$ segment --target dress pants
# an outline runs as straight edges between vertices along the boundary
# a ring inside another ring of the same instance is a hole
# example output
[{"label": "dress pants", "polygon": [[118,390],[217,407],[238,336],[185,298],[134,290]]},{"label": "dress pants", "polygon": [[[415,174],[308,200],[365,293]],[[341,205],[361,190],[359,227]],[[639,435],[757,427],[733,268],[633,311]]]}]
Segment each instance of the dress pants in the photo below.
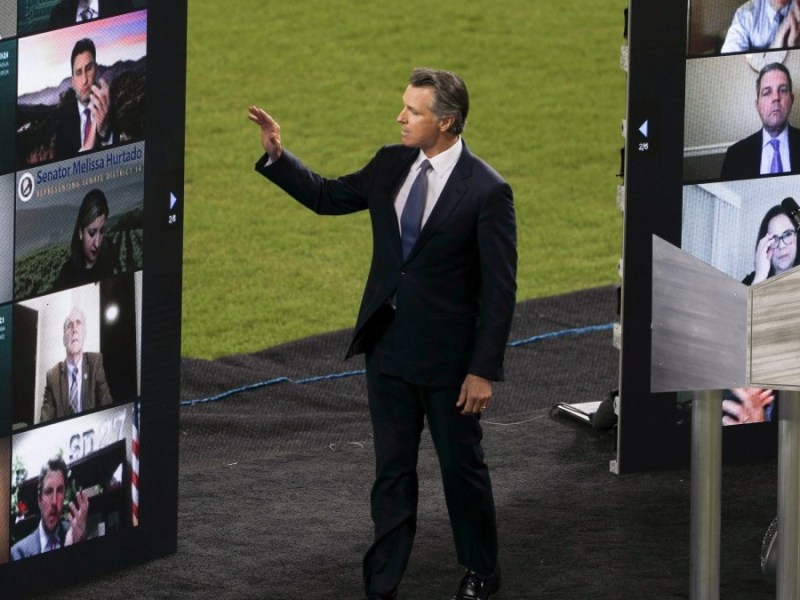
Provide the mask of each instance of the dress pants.
[{"label": "dress pants", "polygon": [[[481,574],[492,574],[497,564],[497,539],[495,510],[489,473],[481,446],[482,432],[478,415],[463,415],[456,405],[460,389],[414,385],[401,377],[381,372],[385,356],[378,349],[367,353],[368,400],[373,429],[376,461],[376,476],[371,495],[371,514],[374,524],[374,542],[364,558],[363,569],[366,594],[389,594],[396,590],[407,566],[416,530],[418,493],[417,458],[423,423],[427,421],[440,464],[446,501],[459,563]],[[391,325],[387,334],[391,337]]]}]

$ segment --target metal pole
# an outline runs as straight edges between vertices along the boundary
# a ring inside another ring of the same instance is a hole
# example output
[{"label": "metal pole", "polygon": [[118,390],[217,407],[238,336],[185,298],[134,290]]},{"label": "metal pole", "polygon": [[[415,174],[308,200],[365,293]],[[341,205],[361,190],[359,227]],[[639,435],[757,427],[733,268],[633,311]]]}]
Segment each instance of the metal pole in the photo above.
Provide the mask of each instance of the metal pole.
[{"label": "metal pole", "polygon": [[690,580],[690,600],[719,600],[721,485],[722,407],[722,390],[696,391],[692,409],[691,497],[690,502],[691,519]]},{"label": "metal pole", "polygon": [[800,537],[799,533],[800,517],[800,392],[781,390],[780,395],[779,418],[778,494],[778,515],[776,591],[778,600],[800,600]]}]

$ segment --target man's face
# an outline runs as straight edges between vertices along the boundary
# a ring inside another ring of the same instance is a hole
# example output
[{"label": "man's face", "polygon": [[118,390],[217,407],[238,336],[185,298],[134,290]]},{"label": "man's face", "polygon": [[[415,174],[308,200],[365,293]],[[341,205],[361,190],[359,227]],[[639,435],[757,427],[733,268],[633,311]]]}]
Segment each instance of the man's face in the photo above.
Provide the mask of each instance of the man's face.
[{"label": "man's face", "polygon": [[426,150],[435,146],[440,142],[444,134],[442,123],[433,113],[430,107],[432,103],[434,91],[432,87],[416,87],[409,85],[403,96],[403,108],[396,120],[401,126],[401,133],[402,145],[419,148]]},{"label": "man's face", "polygon": [[67,354],[73,356],[81,353],[85,336],[85,326],[84,317],[80,310],[73,309],[64,324],[64,337],[63,339]]},{"label": "man's face", "polygon": [[96,64],[91,52],[86,51],[77,55],[74,60],[72,68],[72,86],[80,102],[86,105],[89,101],[92,87],[95,83],[96,71]]},{"label": "man's face", "polygon": [[757,109],[765,130],[773,136],[779,134],[785,126],[791,112],[794,98],[786,74],[779,70],[774,70],[766,73],[762,78],[757,100]]},{"label": "man's face", "polygon": [[65,491],[65,484],[63,473],[58,471],[48,471],[43,479],[41,491],[39,498],[39,505],[42,523],[45,530],[49,533],[53,532],[59,524],[64,503]]}]

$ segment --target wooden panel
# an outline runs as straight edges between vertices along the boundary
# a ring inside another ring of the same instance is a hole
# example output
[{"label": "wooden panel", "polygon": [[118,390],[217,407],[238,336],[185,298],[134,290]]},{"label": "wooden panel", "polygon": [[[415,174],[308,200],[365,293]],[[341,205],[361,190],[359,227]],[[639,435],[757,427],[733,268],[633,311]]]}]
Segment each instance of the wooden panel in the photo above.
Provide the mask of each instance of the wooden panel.
[{"label": "wooden panel", "polygon": [[753,386],[780,389],[800,390],[800,268],[796,267],[787,272],[769,279],[753,287],[750,291],[751,298],[750,302],[749,323],[751,346],[748,367],[748,378]]},{"label": "wooden panel", "polygon": [[746,378],[747,348],[747,309],[748,295],[746,286],[658,237],[653,235],[652,330],[651,347],[651,392],[721,389],[744,386]]}]

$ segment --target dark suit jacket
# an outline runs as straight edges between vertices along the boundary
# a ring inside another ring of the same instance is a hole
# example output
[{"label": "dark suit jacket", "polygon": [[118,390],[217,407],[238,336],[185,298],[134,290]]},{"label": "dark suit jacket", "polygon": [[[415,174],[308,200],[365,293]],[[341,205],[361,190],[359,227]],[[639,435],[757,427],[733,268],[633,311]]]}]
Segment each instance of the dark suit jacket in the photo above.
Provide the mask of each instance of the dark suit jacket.
[{"label": "dark suit jacket", "polygon": [[53,158],[57,160],[62,160],[76,155],[80,150],[82,142],[82,134],[80,124],[80,116],[77,111],[76,104],[77,100],[74,91],[70,89],[65,96],[58,108],[56,128],[54,140],[54,154]]},{"label": "dark suit jacket", "polygon": [[[112,398],[107,383],[103,365],[102,354],[96,353],[84,352],[82,367],[81,405],[84,411],[97,407],[112,404]],[[72,409],[69,402],[69,392],[68,371],[65,361],[60,361],[46,373],[46,384],[39,422],[62,417],[72,414]]]},{"label": "dark suit jacket", "polygon": [[[516,228],[511,188],[494,170],[468,150],[466,145],[415,245],[404,262],[394,200],[419,150],[399,145],[383,147],[361,171],[336,179],[326,179],[312,172],[287,150],[277,162],[266,168],[266,155],[256,165],[257,170],[317,214],[343,214],[363,210],[370,211],[373,239],[372,260],[348,356],[369,350],[385,325],[384,320],[394,318],[394,333],[390,372],[416,384],[459,387],[468,372],[494,381],[503,379],[503,359],[515,304],[516,280]],[[396,300],[397,312],[387,318],[389,299]]]},{"label": "dark suit jacket", "polygon": [[[721,178],[725,180],[740,179],[747,179],[760,177],[762,141],[762,129],[730,146],[726,152],[721,174]],[[789,149],[792,174],[800,173],[800,130],[789,125],[788,137],[789,141]]]},{"label": "dark suit jacket", "polygon": [[[63,0],[53,8],[50,15],[49,28],[51,29],[63,27],[75,24],[78,4],[78,0]],[[130,0],[99,0],[98,4],[99,14],[99,18],[119,15],[132,10],[132,5]]]}]

